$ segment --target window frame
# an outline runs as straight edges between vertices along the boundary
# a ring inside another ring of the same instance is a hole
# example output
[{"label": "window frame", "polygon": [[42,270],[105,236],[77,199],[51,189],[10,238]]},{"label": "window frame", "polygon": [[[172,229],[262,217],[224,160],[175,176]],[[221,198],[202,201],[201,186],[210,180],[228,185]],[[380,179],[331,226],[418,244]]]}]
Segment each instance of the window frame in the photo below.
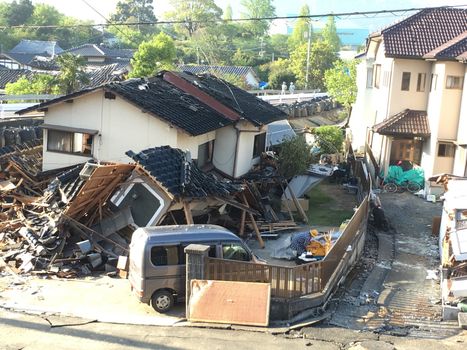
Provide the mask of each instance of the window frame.
[{"label": "window frame", "polygon": [[417,80],[417,92],[425,92],[426,86],[426,73],[418,73]]},{"label": "window frame", "polygon": [[374,67],[369,67],[368,66],[367,71],[366,88],[369,89],[373,88],[373,81]]},{"label": "window frame", "polygon": [[[463,86],[463,77],[461,76],[447,75],[446,78],[445,88],[451,90],[458,89],[456,90],[461,90]],[[457,85],[456,83],[457,81]]]},{"label": "window frame", "polygon": [[[447,142],[438,142],[437,151],[437,157],[448,158],[454,158],[455,156],[455,146],[453,143]],[[441,146],[443,146],[444,151],[442,153],[441,150]]]},{"label": "window frame", "polygon": [[411,73],[412,72],[402,72],[401,87],[401,91],[410,91]]},{"label": "window frame", "polygon": [[263,132],[258,134],[254,136],[253,147],[253,159],[260,157],[262,153],[266,150],[266,136],[267,132]]},{"label": "window frame", "polygon": [[381,64],[375,64],[374,67],[374,76],[373,86],[378,89],[379,89],[380,85],[381,71]]},{"label": "window frame", "polygon": [[[64,154],[75,155],[79,156],[92,157],[93,153],[94,145],[94,134],[74,131],[70,131],[55,129],[47,129],[47,143],[46,148],[47,152],[59,153]],[[53,149],[51,142],[51,134],[55,134],[53,133],[62,134],[63,136],[68,135],[70,139],[70,144],[69,144],[71,151],[64,150],[58,149]],[[75,143],[76,138],[75,134],[79,134],[83,135],[83,139],[90,140],[92,141],[88,142],[86,140],[86,144],[82,142],[81,145],[81,151],[73,151],[76,145]],[[88,149],[88,152],[82,151]]]},{"label": "window frame", "polygon": [[431,73],[430,86],[430,92],[438,90],[437,89],[437,82],[438,74]]},{"label": "window frame", "polygon": [[[184,265],[179,263],[181,262],[180,255],[181,245],[179,244],[167,244],[165,245],[155,245],[150,248],[149,257],[150,263],[155,267],[162,267],[177,266]],[[177,262],[176,264],[170,263],[169,265],[168,253],[166,256],[166,263],[164,264],[156,264],[153,258],[153,251],[156,249],[165,249],[167,250],[169,248],[175,248],[177,253]]]}]

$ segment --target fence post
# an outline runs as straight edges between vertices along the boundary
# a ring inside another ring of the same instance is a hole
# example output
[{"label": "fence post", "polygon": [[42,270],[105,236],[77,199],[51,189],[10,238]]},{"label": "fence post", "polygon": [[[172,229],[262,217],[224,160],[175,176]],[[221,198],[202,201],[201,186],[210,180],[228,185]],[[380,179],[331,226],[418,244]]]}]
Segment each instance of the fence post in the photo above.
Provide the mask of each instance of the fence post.
[{"label": "fence post", "polygon": [[189,300],[191,293],[191,280],[196,279],[205,279],[205,258],[208,256],[209,246],[202,245],[196,244],[189,244],[184,250],[186,257],[186,315],[187,321],[189,318]]}]

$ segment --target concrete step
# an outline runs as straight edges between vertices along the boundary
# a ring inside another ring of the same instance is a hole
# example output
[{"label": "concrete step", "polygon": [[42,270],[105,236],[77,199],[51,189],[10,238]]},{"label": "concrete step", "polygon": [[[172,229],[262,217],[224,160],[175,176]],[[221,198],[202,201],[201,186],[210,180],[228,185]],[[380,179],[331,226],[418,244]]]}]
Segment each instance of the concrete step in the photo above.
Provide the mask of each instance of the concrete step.
[{"label": "concrete step", "polygon": [[467,329],[467,313],[465,312],[459,312],[458,315],[458,319],[459,327],[465,329]]}]

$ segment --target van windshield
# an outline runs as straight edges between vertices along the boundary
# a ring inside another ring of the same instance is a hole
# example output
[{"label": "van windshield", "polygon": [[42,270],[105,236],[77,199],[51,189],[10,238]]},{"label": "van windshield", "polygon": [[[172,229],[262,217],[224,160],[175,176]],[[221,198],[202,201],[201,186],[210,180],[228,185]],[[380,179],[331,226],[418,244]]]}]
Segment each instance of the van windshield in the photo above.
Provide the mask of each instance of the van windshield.
[{"label": "van windshield", "polygon": [[252,260],[250,255],[243,246],[237,243],[232,243],[230,244],[224,244],[222,245],[223,257],[225,259],[243,261],[248,261]]}]

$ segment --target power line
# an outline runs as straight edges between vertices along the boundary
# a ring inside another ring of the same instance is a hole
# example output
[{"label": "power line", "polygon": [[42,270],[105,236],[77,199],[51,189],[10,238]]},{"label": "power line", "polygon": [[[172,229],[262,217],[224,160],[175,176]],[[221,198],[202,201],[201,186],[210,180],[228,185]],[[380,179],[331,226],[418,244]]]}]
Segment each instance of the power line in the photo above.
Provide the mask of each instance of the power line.
[{"label": "power line", "polygon": [[111,23],[107,21],[106,23],[92,24],[55,25],[26,25],[0,26],[0,29],[25,29],[29,28],[33,29],[46,28],[52,29],[57,28],[69,28],[92,27],[125,26],[134,26],[149,25],[153,26],[158,25],[183,24],[188,23],[219,23],[238,22],[261,21],[268,21],[284,19],[286,20],[293,19],[309,19],[329,17],[352,16],[362,16],[383,14],[387,14],[395,16],[396,13],[412,12],[430,9],[451,8],[460,8],[467,7],[467,3],[463,5],[444,6],[432,7],[424,7],[400,9],[356,12],[331,13],[311,15],[281,16],[250,18],[223,19],[215,20],[180,20],[131,22],[117,22]]}]

